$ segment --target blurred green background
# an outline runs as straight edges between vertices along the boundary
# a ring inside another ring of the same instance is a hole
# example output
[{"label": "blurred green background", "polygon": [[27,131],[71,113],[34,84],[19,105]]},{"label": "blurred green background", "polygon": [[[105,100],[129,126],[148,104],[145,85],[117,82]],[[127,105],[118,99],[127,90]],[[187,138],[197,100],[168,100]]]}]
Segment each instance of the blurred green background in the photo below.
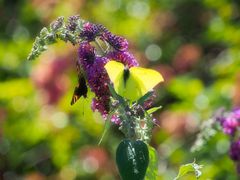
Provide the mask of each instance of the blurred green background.
[{"label": "blurred green background", "polygon": [[[161,72],[165,78],[165,82],[157,88],[156,105],[164,106],[155,116],[160,127],[155,127],[151,144],[157,149],[159,156],[159,179],[172,179],[176,176],[180,165],[195,161],[203,166],[203,176],[199,179],[207,179],[232,180],[237,179],[234,164],[228,157],[229,140],[224,134],[219,133],[210,140],[199,152],[191,153],[190,149],[196,138],[201,122],[208,120],[219,107],[232,108],[240,105],[240,0],[145,0],[43,0],[0,0],[0,170],[0,179],[9,180],[21,179],[32,180],[57,179],[64,180],[78,179],[91,180],[102,180],[119,179],[114,160],[116,147],[123,137],[116,126],[112,126],[110,130],[100,146],[97,145],[103,131],[104,122],[98,113],[92,113],[90,108],[91,98],[79,101],[74,106],[70,106],[71,97],[77,78],[74,63],[77,57],[77,48],[60,42],[52,46],[35,61],[25,61],[30,50],[34,39],[41,29],[59,16],[67,17],[71,15],[80,14],[81,18],[97,23],[101,23],[114,33],[126,37],[130,44],[130,50],[138,60],[141,66],[152,68]],[[194,179],[189,176],[184,179]]]}]

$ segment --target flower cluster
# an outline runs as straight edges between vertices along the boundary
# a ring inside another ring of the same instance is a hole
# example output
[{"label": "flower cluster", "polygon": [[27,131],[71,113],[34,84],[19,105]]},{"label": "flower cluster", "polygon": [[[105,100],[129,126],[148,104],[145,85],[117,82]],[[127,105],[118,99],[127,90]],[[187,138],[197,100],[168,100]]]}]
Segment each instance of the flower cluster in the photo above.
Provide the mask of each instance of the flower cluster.
[{"label": "flower cluster", "polygon": [[236,161],[237,169],[237,170],[240,175],[240,136],[239,132],[240,128],[240,108],[237,108],[230,112],[224,113],[217,117],[217,120],[220,124],[222,128],[224,133],[225,133],[231,137],[231,144],[229,152],[229,154],[231,158],[235,163]]},{"label": "flower cluster", "polygon": [[232,160],[236,163],[237,171],[240,175],[240,138],[236,139],[238,140],[232,142],[231,145],[229,154]]},{"label": "flower cluster", "polygon": [[[100,112],[105,119],[109,113],[110,95],[108,85],[110,81],[104,66],[108,61],[113,59],[120,62],[129,67],[138,66],[138,64],[136,60],[132,54],[128,52],[128,43],[126,39],[122,37],[114,35],[103,26],[87,22],[83,25],[83,29],[79,36],[84,40],[80,44],[78,53],[79,57],[78,62],[81,66],[81,68],[84,72],[89,86],[91,91],[95,93],[95,97],[92,102],[92,109]],[[102,52],[102,54],[97,53],[98,48],[103,51],[103,48],[101,48],[101,43],[97,42],[96,38],[100,39],[103,44],[107,44],[109,46],[107,51]],[[111,119],[114,121],[119,121],[115,116]],[[94,42],[96,42],[98,46],[94,46]]]},{"label": "flower cluster", "polygon": [[237,130],[240,126],[240,109],[236,109],[229,113],[226,113],[218,117],[217,118],[217,119],[220,123],[223,129],[224,133],[225,133],[231,136],[234,136]]}]

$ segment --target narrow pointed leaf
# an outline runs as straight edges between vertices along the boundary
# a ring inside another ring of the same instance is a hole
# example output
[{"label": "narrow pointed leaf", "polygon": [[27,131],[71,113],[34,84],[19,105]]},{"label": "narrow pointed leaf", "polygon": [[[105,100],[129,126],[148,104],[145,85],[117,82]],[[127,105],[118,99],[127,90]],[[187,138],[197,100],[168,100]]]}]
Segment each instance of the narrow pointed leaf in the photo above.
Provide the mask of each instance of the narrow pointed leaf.
[{"label": "narrow pointed leaf", "polygon": [[162,106],[157,106],[159,107],[154,107],[147,110],[147,113],[150,114],[151,114],[162,108]]},{"label": "narrow pointed leaf", "polygon": [[149,163],[145,177],[145,180],[156,180],[158,175],[158,156],[156,151],[153,147],[149,146],[148,145],[149,157]]}]

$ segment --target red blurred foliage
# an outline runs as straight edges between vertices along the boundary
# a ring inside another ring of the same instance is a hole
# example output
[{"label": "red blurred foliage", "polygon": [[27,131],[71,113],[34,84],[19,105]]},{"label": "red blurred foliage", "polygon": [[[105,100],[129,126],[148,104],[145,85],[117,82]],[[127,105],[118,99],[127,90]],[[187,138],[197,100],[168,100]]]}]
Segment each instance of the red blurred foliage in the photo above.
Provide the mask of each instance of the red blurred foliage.
[{"label": "red blurred foliage", "polygon": [[46,177],[38,172],[35,172],[28,174],[23,178],[26,180],[45,180],[46,178]]},{"label": "red blurred foliage", "polygon": [[240,73],[238,73],[236,77],[235,89],[234,92],[232,102],[233,100],[233,106],[236,107],[240,107]]},{"label": "red blurred foliage", "polygon": [[70,57],[69,59],[66,55],[66,57],[59,57],[54,60],[43,60],[33,71],[32,79],[38,90],[42,92],[43,99],[43,103],[52,104],[56,104],[60,98],[65,93],[69,86],[70,82],[69,78],[65,72],[71,68],[73,69],[74,67],[73,65],[74,63]]},{"label": "red blurred foliage", "polygon": [[143,52],[132,49],[131,48],[131,52],[135,55],[134,56],[138,62],[139,64],[139,66],[146,67],[148,67],[146,66],[150,63],[149,62],[146,58],[145,54]]},{"label": "red blurred foliage", "polygon": [[172,67],[168,65],[162,65],[164,64],[160,65],[152,67],[152,68],[161,73],[164,79],[164,83],[165,83],[169,82],[173,77],[174,79],[175,73],[175,72],[173,68]]},{"label": "red blurred foliage", "polygon": [[6,110],[4,108],[0,108],[0,139],[2,136],[3,131],[2,133],[3,129],[1,128],[3,127],[3,123],[6,118],[7,114]]},{"label": "red blurred foliage", "polygon": [[160,39],[159,38],[162,34],[163,31],[171,31],[171,29],[175,28],[176,22],[176,18],[174,14],[172,12],[168,11],[159,11],[155,13],[153,19],[154,19],[152,24],[152,28],[151,28],[153,32],[154,36],[156,36],[156,39]]},{"label": "red blurred foliage", "polygon": [[81,162],[83,162],[89,159],[93,161],[88,161],[90,168],[91,166],[96,168],[96,173],[103,174],[105,173],[103,172],[115,172],[114,174],[116,174],[116,170],[114,163],[109,156],[105,149],[100,147],[96,147],[92,146],[93,147],[86,147],[81,149],[80,152],[80,158]]},{"label": "red blurred foliage", "polygon": [[202,51],[201,47],[195,44],[184,44],[186,45],[182,45],[177,51],[173,61],[173,65],[177,72],[179,73],[183,73],[188,71],[192,69],[195,64],[199,61],[202,55]]},{"label": "red blurred foliage", "polygon": [[[30,2],[33,7],[33,8],[37,10],[37,12],[45,12],[38,15],[42,17],[40,18],[47,24],[52,21],[53,18],[57,18],[52,16],[56,16],[55,15],[54,11],[59,3],[60,3],[59,0],[44,0],[46,1],[38,0],[30,0]],[[71,3],[67,2],[69,1],[61,2],[62,3],[66,3],[67,7],[65,8],[69,8],[72,10],[68,10],[74,14],[79,14],[80,10],[80,9],[84,7],[85,0],[71,0]]]},{"label": "red blurred foliage", "polygon": [[192,118],[188,113],[184,112],[174,112],[166,111],[160,114],[160,127],[167,131],[169,134],[175,137],[181,137],[189,133],[189,132],[193,132],[196,128],[196,124],[195,124],[193,119]]}]

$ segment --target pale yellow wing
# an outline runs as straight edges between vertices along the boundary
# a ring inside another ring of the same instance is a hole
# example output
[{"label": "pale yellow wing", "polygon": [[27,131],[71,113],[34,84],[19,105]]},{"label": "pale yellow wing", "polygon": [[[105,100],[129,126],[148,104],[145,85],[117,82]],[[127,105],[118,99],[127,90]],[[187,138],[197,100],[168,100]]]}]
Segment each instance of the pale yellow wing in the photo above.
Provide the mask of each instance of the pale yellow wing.
[{"label": "pale yellow wing", "polygon": [[124,65],[121,63],[114,61],[109,61],[105,66],[105,68],[108,74],[111,81],[113,82],[115,91],[121,96],[132,101],[134,101],[138,99],[141,95],[141,90],[139,86],[139,84],[130,74],[128,79],[124,83]]},{"label": "pale yellow wing", "polygon": [[144,95],[149,91],[153,89],[157,84],[163,81],[163,78],[160,73],[154,70],[138,67],[133,67],[129,69],[130,73],[128,78],[125,83],[124,80],[124,76],[123,78],[124,70],[124,65],[121,63],[114,61],[109,61],[105,66],[105,68],[108,74],[111,81],[113,82],[115,91],[120,95],[131,101],[135,101],[142,97]]},{"label": "pale yellow wing", "polygon": [[110,79],[114,84],[118,76],[122,73],[123,73],[124,69],[124,65],[123,64],[112,60],[113,61],[110,61],[104,66],[107,72]]},{"label": "pale yellow wing", "polygon": [[115,91],[119,94],[119,85],[120,87],[122,83],[123,85],[123,78],[124,66],[123,64],[112,60],[113,61],[110,61],[104,66],[107,72],[110,79],[113,83]]},{"label": "pale yellow wing", "polygon": [[156,85],[164,80],[162,76],[159,72],[155,71],[155,70],[138,67],[133,67],[131,68],[130,69],[130,73],[133,79],[138,82],[138,86],[139,86],[141,92],[141,96],[145,95],[148,92],[153,89]]},{"label": "pale yellow wing", "polygon": [[123,81],[120,82],[124,82],[120,84],[119,83],[119,87],[118,90],[119,94],[127,99],[132,101],[132,102],[137,100],[142,96],[140,84],[137,79],[133,77],[130,70],[130,74],[129,77],[126,81],[124,85],[123,83],[125,82]]}]

